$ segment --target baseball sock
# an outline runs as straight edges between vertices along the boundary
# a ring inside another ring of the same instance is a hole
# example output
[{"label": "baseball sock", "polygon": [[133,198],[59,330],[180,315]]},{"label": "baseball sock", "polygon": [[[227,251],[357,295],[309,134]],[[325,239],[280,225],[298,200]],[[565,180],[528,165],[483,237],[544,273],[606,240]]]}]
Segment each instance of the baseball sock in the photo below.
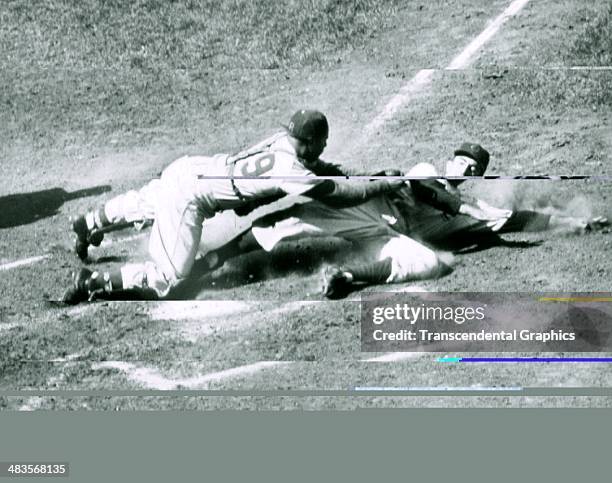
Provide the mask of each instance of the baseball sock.
[{"label": "baseball sock", "polygon": [[89,212],[85,216],[86,221],[88,230],[91,231],[97,228],[102,228],[110,225],[111,223],[107,217],[105,211],[103,207]]},{"label": "baseball sock", "polygon": [[91,276],[91,288],[93,291],[98,290],[102,290],[106,292],[109,292],[123,289],[123,284],[120,270],[115,270],[110,272],[104,272],[94,271]]},{"label": "baseball sock", "polygon": [[342,267],[343,272],[347,272],[352,275],[353,281],[357,282],[380,283],[384,283],[390,276],[392,272],[392,265],[391,258],[387,258],[376,262],[362,264],[351,267]]}]

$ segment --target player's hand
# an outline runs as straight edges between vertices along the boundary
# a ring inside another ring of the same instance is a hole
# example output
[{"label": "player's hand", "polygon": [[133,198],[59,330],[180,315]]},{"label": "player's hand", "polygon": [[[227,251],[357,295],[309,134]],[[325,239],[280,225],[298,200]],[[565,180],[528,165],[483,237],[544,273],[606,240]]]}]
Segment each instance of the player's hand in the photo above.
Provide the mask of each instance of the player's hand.
[{"label": "player's hand", "polygon": [[239,216],[246,216],[259,207],[272,203],[280,199],[285,196],[285,193],[276,193],[263,197],[254,199],[246,202],[242,205],[238,207],[234,208],[234,212]]},{"label": "player's hand", "polygon": [[488,217],[486,213],[478,207],[464,203],[459,206],[459,213],[465,215],[469,216],[475,219],[482,221],[489,221]]},{"label": "player's hand", "polygon": [[487,226],[492,230],[490,231],[496,232],[500,230],[506,223],[509,217],[500,217],[499,219],[493,220],[487,222]]},{"label": "player's hand", "polygon": [[242,217],[242,216],[246,216],[256,209],[257,205],[256,204],[252,202],[247,202],[249,203],[244,204],[233,209],[233,210],[237,216]]},{"label": "player's hand", "polygon": [[476,204],[479,209],[487,216],[488,220],[487,226],[494,232],[499,231],[504,225],[508,219],[512,214],[511,210],[496,208],[491,206],[485,202],[481,200],[477,200]]},{"label": "player's hand", "polygon": [[466,204],[462,204],[459,209],[459,213],[470,216],[475,219],[486,222],[486,225],[494,232],[499,231],[505,224],[512,213],[510,210],[503,210],[491,207],[487,205],[482,207]]},{"label": "player's hand", "polygon": [[477,200],[476,203],[477,207],[486,213],[493,217],[499,217],[508,216],[508,217],[512,214],[511,210],[496,208],[481,200]]}]

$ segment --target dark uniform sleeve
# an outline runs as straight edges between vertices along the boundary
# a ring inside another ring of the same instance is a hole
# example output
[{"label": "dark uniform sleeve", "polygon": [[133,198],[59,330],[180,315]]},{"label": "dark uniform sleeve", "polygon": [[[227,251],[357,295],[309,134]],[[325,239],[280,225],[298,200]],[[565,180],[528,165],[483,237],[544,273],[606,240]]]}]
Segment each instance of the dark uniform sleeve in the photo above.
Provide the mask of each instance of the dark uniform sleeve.
[{"label": "dark uniform sleeve", "polygon": [[310,168],[313,173],[318,176],[345,176],[347,175],[344,171],[340,165],[336,164],[328,163],[319,159],[315,166],[311,167]]},{"label": "dark uniform sleeve", "polygon": [[310,168],[313,173],[318,176],[373,176],[377,174],[373,173],[367,173],[338,164],[330,163],[319,159],[315,166]]},{"label": "dark uniform sleeve", "polygon": [[417,200],[428,204],[448,214],[455,215],[459,213],[459,209],[462,204],[461,198],[448,192],[439,182],[434,179],[429,180],[411,180],[410,185],[414,195]]},{"label": "dark uniform sleeve", "polygon": [[256,209],[260,207],[265,205],[270,204],[284,197],[286,193],[279,193],[260,198],[254,199],[246,202],[239,206],[233,209],[237,216],[246,216]]},{"label": "dark uniform sleeve", "polygon": [[385,180],[379,180],[367,182],[353,183],[347,181],[341,182],[337,182],[327,179],[317,185],[303,195],[322,202],[330,206],[341,208],[355,206],[379,195],[399,189],[399,186],[393,186]]}]

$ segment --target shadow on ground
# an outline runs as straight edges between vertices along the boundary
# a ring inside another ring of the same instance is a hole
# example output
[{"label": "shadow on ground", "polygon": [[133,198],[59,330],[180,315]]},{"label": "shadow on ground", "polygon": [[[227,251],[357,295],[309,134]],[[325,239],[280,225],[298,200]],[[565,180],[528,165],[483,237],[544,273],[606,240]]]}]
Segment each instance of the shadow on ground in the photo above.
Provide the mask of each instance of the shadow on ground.
[{"label": "shadow on ground", "polygon": [[542,245],[543,241],[539,240],[535,241],[531,241],[519,240],[520,241],[507,240],[498,236],[498,235],[493,234],[488,236],[483,236],[476,240],[459,239],[454,241],[450,241],[445,244],[439,244],[439,248],[451,251],[457,254],[464,254],[475,253],[497,247],[503,247],[517,249],[524,249],[538,247]]},{"label": "shadow on ground", "polygon": [[109,185],[102,185],[72,192],[68,192],[61,188],[55,188],[28,193],[11,194],[6,196],[0,197],[0,229],[13,227],[30,224],[42,219],[56,215],[63,204],[67,201],[79,198],[98,195],[112,190]]}]

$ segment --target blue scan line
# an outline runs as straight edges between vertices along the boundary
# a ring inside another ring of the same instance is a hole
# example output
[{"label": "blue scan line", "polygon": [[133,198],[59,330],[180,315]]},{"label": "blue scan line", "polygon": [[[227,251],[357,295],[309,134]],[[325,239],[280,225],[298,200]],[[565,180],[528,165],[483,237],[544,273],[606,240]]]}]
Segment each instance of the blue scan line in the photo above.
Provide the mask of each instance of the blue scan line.
[{"label": "blue scan line", "polygon": [[463,358],[459,357],[442,357],[437,359],[438,362],[458,362],[462,361]]},{"label": "blue scan line", "polygon": [[568,358],[561,357],[557,358],[531,357],[531,358],[468,358],[459,358],[461,362],[474,362],[472,363],[483,362],[501,363],[510,362],[552,362],[550,363],[559,362],[575,362],[598,363],[612,363],[612,358],[590,358],[586,357],[582,358],[578,357]]}]

